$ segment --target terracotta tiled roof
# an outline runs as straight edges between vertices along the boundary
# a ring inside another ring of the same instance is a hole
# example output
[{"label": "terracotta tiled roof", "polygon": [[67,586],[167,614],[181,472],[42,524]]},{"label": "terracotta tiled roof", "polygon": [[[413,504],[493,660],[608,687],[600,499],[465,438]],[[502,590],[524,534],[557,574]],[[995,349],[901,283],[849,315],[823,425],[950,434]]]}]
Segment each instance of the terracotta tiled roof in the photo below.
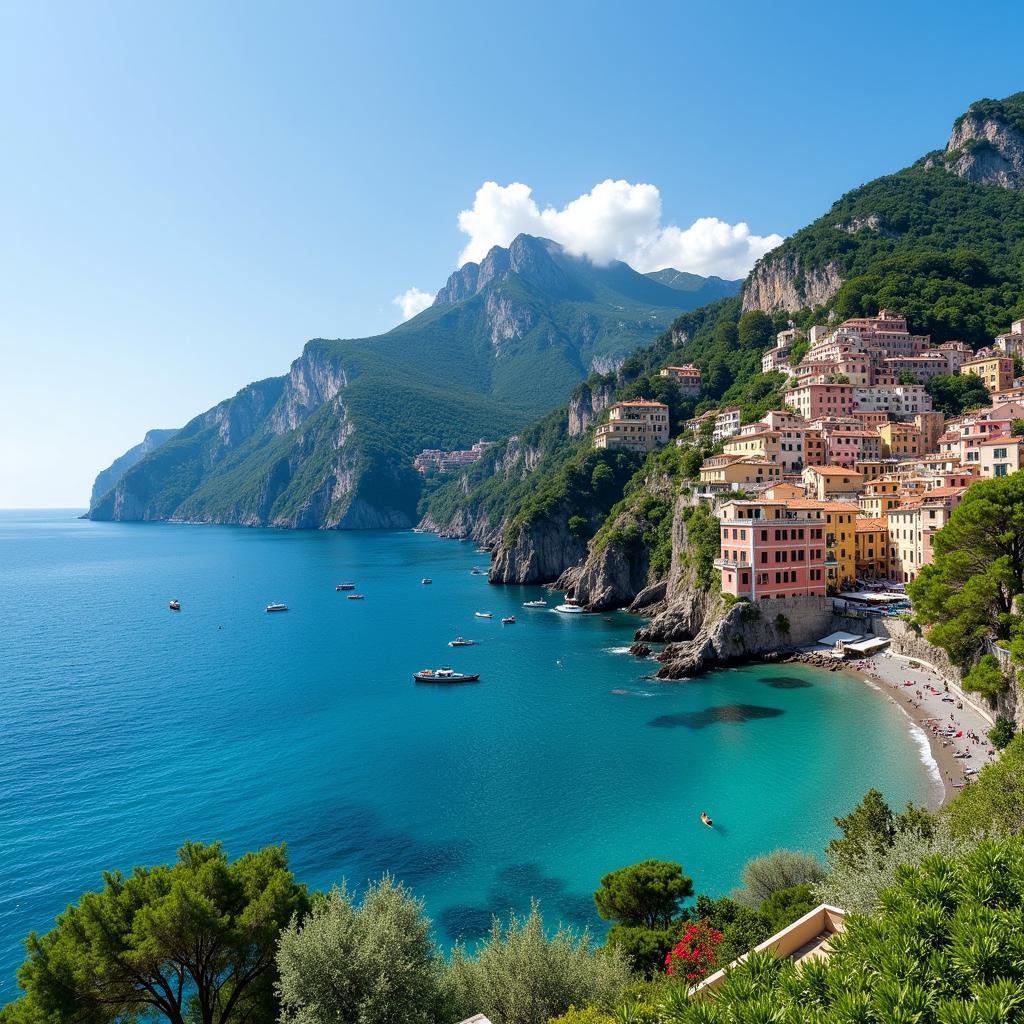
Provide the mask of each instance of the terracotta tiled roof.
[{"label": "terracotta tiled roof", "polygon": [[810,466],[806,469],[812,470],[820,475],[826,476],[831,475],[861,475],[858,471],[836,466]]},{"label": "terracotta tiled roof", "polygon": [[866,517],[862,518],[858,518],[856,522],[856,532],[867,532],[879,530],[883,530],[887,527],[885,520],[881,518],[873,518]]}]

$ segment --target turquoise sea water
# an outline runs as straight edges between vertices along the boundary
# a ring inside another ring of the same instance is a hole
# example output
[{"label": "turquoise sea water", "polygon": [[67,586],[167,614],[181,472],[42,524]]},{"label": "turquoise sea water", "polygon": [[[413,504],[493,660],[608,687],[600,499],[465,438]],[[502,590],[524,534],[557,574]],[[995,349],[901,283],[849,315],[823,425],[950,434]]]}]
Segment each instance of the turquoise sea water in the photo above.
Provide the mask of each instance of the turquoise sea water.
[{"label": "turquoise sea water", "polygon": [[[571,617],[521,608],[540,588],[494,587],[468,570],[487,561],[470,546],[406,532],[342,534],[149,524],[92,524],[64,512],[5,512],[0,521],[0,1004],[15,995],[13,977],[26,931],[46,928],[66,903],[99,882],[102,870],[167,860],[184,839],[223,840],[231,853],[286,840],[299,878],[318,888],[346,878],[358,885],[389,870],[424,898],[442,941],[482,934],[492,916],[540,897],[546,917],[599,928],[589,897],[604,872],[650,856],[680,860],[702,891],[730,890],[748,857],[780,845],[820,851],[832,834],[831,816],[847,811],[871,785],[897,803],[926,800],[932,787],[906,720],[878,693],[852,679],[799,666],[752,667],[670,685],[643,679],[656,666],[624,655],[637,621],[625,615]],[[447,664],[483,673],[479,686],[415,686],[413,670]],[[367,600],[349,602],[334,584],[355,581]],[[453,652],[445,644],[459,632],[481,642]],[[263,609],[271,601],[288,602],[290,612],[269,616]],[[717,820],[712,832],[697,821],[704,808]],[[499,616],[513,613],[519,623],[502,627]],[[182,600],[180,614],[167,610],[170,597]]]}]

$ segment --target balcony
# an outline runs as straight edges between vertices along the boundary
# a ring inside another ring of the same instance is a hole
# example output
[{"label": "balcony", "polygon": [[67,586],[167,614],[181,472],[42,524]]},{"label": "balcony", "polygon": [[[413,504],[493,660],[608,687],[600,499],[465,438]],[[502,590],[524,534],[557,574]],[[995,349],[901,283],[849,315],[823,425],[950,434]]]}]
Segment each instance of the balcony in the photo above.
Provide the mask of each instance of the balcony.
[{"label": "balcony", "polygon": [[751,568],[754,563],[732,559],[718,558],[713,561],[713,565],[718,568],[727,568],[732,569],[747,568]]}]

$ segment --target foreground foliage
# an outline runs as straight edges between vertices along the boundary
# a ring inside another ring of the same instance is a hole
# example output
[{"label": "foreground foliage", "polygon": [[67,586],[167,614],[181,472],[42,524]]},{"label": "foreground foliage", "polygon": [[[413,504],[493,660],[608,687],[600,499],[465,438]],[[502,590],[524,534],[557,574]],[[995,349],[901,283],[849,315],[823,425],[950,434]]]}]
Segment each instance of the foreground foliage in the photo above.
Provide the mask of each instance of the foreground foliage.
[{"label": "foreground foliage", "polygon": [[770,954],[755,955],[729,973],[720,988],[705,1001],[670,1007],[660,1019],[677,1024],[733,1024],[774,1021],[825,1024],[852,1022],[906,1022],[910,1024],[1006,1024],[1024,1019],[1024,843],[1016,839],[1002,842],[984,841],[963,858],[927,857],[920,865],[900,868],[894,885],[883,893],[877,917],[850,917],[846,934],[832,939],[832,957],[795,966],[790,960],[778,960]]},{"label": "foreground foliage", "polygon": [[398,1019],[408,1024],[431,1024],[442,1015],[440,1000],[443,961],[434,948],[428,919],[424,916],[423,905],[402,886],[385,877],[380,883],[369,886],[360,905],[356,906],[346,885],[314,898],[312,911],[304,921],[294,920],[281,935],[277,960],[282,1024],[387,1024]]},{"label": "foreground foliage", "polygon": [[552,936],[546,935],[536,903],[525,920],[512,915],[504,926],[495,921],[490,939],[471,956],[461,947],[456,947],[444,976],[445,997],[455,1020],[482,1012],[495,1024],[541,1024],[574,1006],[612,1007],[632,978],[626,957],[614,948],[594,949],[587,935],[580,936],[562,927]]},{"label": "foreground foliage", "polygon": [[283,927],[308,907],[305,887],[295,884],[283,847],[269,847],[229,863],[220,844],[187,843],[179,851],[176,864],[136,869],[126,878],[118,872],[105,874],[103,891],[86,894],[58,918],[54,929],[42,936],[32,933],[26,942],[28,957],[17,976],[27,995],[7,1009],[3,1022],[81,1022],[87,1024],[112,1024],[160,1015],[172,1024],[214,1024],[273,1020],[277,1012],[274,994],[276,941]]}]

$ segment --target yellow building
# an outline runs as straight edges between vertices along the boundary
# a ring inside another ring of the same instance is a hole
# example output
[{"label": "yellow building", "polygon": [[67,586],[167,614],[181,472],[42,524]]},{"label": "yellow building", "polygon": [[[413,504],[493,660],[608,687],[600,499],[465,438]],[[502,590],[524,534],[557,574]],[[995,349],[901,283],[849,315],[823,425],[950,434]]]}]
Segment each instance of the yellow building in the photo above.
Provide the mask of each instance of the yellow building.
[{"label": "yellow building", "polygon": [[962,363],[961,374],[973,374],[980,377],[990,392],[1004,391],[1013,387],[1014,383],[1014,363],[1012,357],[999,355],[984,355]]},{"label": "yellow building", "polygon": [[714,488],[722,489],[749,485],[760,485],[773,483],[781,479],[782,466],[765,459],[747,456],[719,455],[706,459],[700,469],[700,482]]},{"label": "yellow building", "polygon": [[863,475],[855,470],[836,466],[807,466],[802,473],[804,492],[808,497],[822,501],[834,499],[855,499],[863,483]]},{"label": "yellow building", "polygon": [[862,516],[872,519],[880,519],[887,510],[898,506],[900,499],[901,483],[894,479],[879,479],[866,484],[858,497],[858,504]]},{"label": "yellow building", "polygon": [[859,516],[856,521],[856,569],[858,577],[873,579],[888,579],[890,570],[888,554],[889,546],[887,523],[885,517],[863,517]]},{"label": "yellow building", "polygon": [[780,452],[778,431],[763,429],[755,433],[738,434],[725,441],[722,448],[725,454],[747,457],[764,458],[774,462],[779,461],[778,457]]},{"label": "yellow building", "polygon": [[618,403],[610,407],[608,421],[598,426],[595,431],[594,448],[615,449],[649,452],[666,443],[669,438],[669,413],[667,405],[649,400],[637,399]]},{"label": "yellow building", "polygon": [[916,457],[923,453],[921,429],[912,423],[894,422],[889,422],[878,428],[883,457],[892,458],[903,458]]},{"label": "yellow building", "polygon": [[856,562],[857,558],[856,527],[858,505],[851,501],[797,499],[786,502],[788,508],[798,510],[818,509],[824,513],[826,524],[826,546],[828,553],[826,564],[829,589],[833,591],[840,590],[856,581]]}]

